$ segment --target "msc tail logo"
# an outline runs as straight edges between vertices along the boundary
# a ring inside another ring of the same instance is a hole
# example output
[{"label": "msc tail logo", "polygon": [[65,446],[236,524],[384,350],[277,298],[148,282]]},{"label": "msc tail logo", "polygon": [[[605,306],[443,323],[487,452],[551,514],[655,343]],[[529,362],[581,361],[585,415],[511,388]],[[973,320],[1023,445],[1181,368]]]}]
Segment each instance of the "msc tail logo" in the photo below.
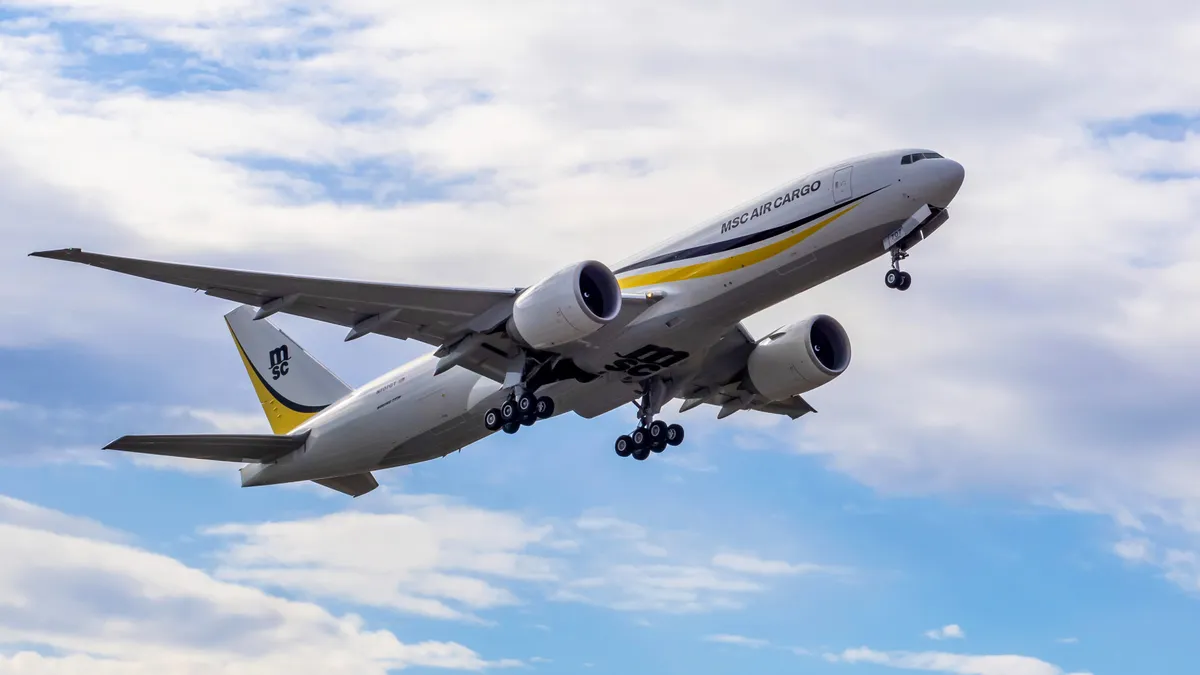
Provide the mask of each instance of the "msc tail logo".
[{"label": "msc tail logo", "polygon": [[279,378],[288,374],[289,351],[287,345],[282,345],[269,352],[269,361],[273,380],[278,380]]},{"label": "msc tail logo", "polygon": [[629,383],[635,378],[641,378],[649,376],[665,368],[675,365],[689,356],[688,352],[678,351],[651,344],[642,347],[625,355],[616,354],[618,358],[612,363],[605,366],[606,370],[613,372],[623,372],[628,376],[622,379]]}]

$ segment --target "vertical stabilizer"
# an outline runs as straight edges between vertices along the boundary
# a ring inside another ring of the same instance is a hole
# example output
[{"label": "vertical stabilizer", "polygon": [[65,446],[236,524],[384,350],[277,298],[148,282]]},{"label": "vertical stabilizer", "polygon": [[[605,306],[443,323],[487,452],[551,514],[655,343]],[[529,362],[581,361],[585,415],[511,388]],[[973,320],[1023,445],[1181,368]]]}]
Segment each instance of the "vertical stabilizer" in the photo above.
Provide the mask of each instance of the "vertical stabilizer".
[{"label": "vertical stabilizer", "polygon": [[350,393],[350,388],[267,319],[254,320],[255,308],[243,305],[224,316],[254,388],[274,433],[286,434],[333,403]]}]

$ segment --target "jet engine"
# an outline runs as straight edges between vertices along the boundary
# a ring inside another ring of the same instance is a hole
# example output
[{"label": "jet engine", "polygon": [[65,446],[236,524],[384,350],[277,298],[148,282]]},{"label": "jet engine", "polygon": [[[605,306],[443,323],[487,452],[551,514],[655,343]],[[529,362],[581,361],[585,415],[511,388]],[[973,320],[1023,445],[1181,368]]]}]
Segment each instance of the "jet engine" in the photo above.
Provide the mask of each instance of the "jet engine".
[{"label": "jet engine", "polygon": [[535,349],[547,349],[586,337],[617,317],[621,309],[621,289],[615,276],[608,267],[598,261],[584,261],[565,268],[522,291],[515,300],[512,315],[507,324],[507,330],[518,342]]},{"label": "jet engine", "polygon": [[845,370],[851,360],[851,347],[847,333],[835,319],[826,315],[816,315],[774,332],[757,344],[748,357],[747,370],[750,383],[755,391],[770,400],[777,401],[812,390],[833,380]]}]

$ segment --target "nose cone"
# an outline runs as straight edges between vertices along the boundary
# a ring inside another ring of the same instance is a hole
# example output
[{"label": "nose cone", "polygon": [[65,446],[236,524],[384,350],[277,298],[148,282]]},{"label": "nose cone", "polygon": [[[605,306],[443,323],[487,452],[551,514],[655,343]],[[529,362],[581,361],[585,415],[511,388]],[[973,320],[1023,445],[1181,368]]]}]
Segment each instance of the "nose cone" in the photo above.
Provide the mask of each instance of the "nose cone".
[{"label": "nose cone", "polygon": [[928,174],[924,181],[927,188],[926,203],[939,208],[946,208],[957,194],[965,178],[965,169],[960,163],[949,159],[934,159],[921,162],[926,166],[921,167]]}]

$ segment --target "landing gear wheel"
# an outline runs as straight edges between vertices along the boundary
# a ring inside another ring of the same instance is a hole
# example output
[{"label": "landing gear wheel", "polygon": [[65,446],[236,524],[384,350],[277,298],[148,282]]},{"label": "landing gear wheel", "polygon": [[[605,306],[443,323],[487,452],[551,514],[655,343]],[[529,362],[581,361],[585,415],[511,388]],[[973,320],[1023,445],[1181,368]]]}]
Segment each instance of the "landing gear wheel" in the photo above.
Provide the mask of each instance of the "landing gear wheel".
[{"label": "landing gear wheel", "polygon": [[532,426],[538,419],[535,412],[530,412],[520,419],[520,424],[524,426]]},{"label": "landing gear wheel", "polygon": [[633,451],[633,442],[629,435],[621,435],[616,439],[615,446],[616,454],[621,457],[628,457]]},{"label": "landing gear wheel", "polygon": [[535,408],[537,419],[546,419],[552,416],[554,412],[554,401],[548,397],[541,397],[537,399]]},{"label": "landing gear wheel", "polygon": [[526,393],[519,397],[516,402],[516,406],[521,415],[527,415],[536,411],[537,401],[533,395]]},{"label": "landing gear wheel", "polygon": [[898,288],[904,273],[903,273],[895,269],[891,269],[885,275],[885,285],[889,288],[893,289]]},{"label": "landing gear wheel", "polygon": [[505,433],[511,434],[515,434],[519,430],[521,426],[519,422],[508,422],[503,425],[503,429]]},{"label": "landing gear wheel", "polygon": [[906,272],[900,272],[900,278],[895,288],[901,291],[905,291],[910,287],[911,283],[911,275]]},{"label": "landing gear wheel", "polygon": [[633,451],[632,455],[636,460],[640,461],[644,461],[650,456],[651,452],[650,448],[640,448]]},{"label": "landing gear wheel", "polygon": [[681,444],[684,438],[684,430],[682,426],[677,424],[672,424],[667,427],[666,437],[665,435],[666,443],[672,446],[677,446]]},{"label": "landing gear wheel", "polygon": [[647,430],[650,441],[655,444],[662,444],[665,440],[667,432],[667,424],[660,420],[656,420],[649,425]]},{"label": "landing gear wheel", "polygon": [[633,431],[630,435],[634,448],[641,449],[647,445],[648,437],[645,428],[640,427]]},{"label": "landing gear wheel", "polygon": [[516,421],[519,415],[515,402],[511,399],[504,402],[499,409],[502,422],[507,423]]},{"label": "landing gear wheel", "polygon": [[504,422],[501,417],[501,413],[499,409],[493,408],[487,411],[484,416],[485,427],[490,431],[497,431],[503,426]]},{"label": "landing gear wheel", "polygon": [[665,441],[653,441],[650,446],[650,450],[655,453],[661,453],[665,449],[666,445]]}]

